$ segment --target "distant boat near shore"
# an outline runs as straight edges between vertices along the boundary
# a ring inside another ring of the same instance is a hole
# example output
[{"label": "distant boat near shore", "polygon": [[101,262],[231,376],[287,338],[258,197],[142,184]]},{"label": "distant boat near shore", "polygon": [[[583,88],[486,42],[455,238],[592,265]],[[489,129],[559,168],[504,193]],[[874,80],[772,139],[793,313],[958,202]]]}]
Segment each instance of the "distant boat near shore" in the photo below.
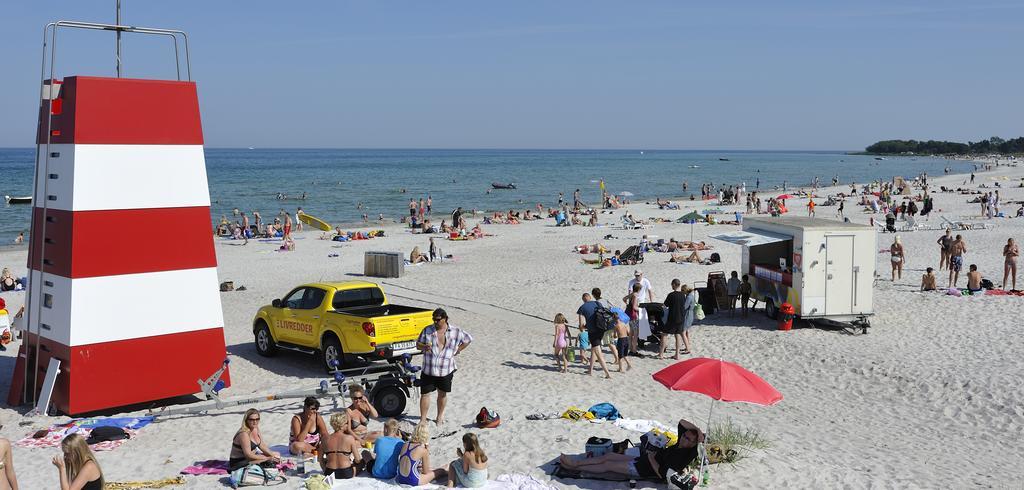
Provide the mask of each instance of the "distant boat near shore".
[{"label": "distant boat near shore", "polygon": [[730,161],[730,159],[726,158],[720,158],[717,160],[722,161]]},{"label": "distant boat near shore", "polygon": [[883,157],[874,157],[875,160],[880,160],[878,161],[885,160],[887,159]]},{"label": "distant boat near shore", "polygon": [[504,183],[492,182],[491,186],[495,189],[516,189],[516,185],[513,183]]},{"label": "distant boat near shore", "polygon": [[4,196],[6,204],[32,204],[32,196],[20,197],[14,197],[7,195]]}]

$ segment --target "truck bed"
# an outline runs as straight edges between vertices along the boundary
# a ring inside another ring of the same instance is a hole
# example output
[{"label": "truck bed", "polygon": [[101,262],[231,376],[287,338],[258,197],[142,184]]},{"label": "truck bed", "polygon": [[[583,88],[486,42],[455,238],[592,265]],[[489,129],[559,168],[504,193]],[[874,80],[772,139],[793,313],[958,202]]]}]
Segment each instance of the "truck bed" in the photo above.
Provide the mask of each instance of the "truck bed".
[{"label": "truck bed", "polygon": [[432,310],[401,305],[390,304],[379,306],[365,306],[339,309],[331,311],[334,313],[355,316],[363,318],[368,318],[409,314],[416,313],[429,312]]}]

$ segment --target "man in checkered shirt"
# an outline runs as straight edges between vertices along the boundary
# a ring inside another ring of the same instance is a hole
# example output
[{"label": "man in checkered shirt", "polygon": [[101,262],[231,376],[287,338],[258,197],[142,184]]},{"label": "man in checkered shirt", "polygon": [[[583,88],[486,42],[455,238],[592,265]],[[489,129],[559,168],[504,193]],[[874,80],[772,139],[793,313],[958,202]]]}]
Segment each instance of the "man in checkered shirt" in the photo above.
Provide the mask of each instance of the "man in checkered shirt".
[{"label": "man in checkered shirt", "polygon": [[433,312],[433,324],[424,329],[417,340],[417,348],[423,352],[423,367],[420,379],[420,424],[426,423],[430,404],[429,393],[438,390],[436,425],[441,426],[444,421],[444,412],[447,400],[447,395],[451,390],[453,376],[457,368],[454,358],[472,342],[472,336],[458,327],[449,325],[446,312],[439,308]]}]

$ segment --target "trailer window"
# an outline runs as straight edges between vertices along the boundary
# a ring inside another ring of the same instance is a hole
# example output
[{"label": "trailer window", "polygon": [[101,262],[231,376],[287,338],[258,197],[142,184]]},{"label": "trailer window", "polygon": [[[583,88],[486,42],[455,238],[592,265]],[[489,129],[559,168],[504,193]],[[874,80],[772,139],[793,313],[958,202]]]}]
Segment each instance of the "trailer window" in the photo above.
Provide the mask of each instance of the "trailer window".
[{"label": "trailer window", "polygon": [[378,288],[374,287],[345,290],[336,292],[333,299],[332,305],[334,309],[339,310],[349,308],[367,306],[379,306],[383,304],[384,299],[382,291]]},{"label": "trailer window", "polygon": [[744,272],[753,274],[754,270],[754,266],[760,266],[775,270],[779,270],[779,258],[786,258],[787,268],[792,268],[792,258],[793,244],[792,240],[782,241],[749,247],[749,262],[750,270]]}]

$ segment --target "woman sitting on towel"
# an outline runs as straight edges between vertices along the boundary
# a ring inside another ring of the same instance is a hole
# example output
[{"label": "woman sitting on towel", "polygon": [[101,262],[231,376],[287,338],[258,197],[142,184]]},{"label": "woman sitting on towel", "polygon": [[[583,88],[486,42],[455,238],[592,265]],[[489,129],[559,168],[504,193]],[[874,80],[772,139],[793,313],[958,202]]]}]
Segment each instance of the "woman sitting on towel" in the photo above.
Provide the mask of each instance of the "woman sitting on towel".
[{"label": "woman sitting on towel", "polygon": [[76,433],[64,438],[61,443],[62,456],[54,456],[52,462],[58,469],[60,486],[61,490],[102,490],[105,484],[102,472],[95,457],[82,435]]},{"label": "woman sitting on towel", "polygon": [[320,407],[319,401],[314,397],[306,397],[303,404],[303,409],[300,413],[293,415],[290,425],[290,438],[289,451],[294,455],[312,454],[322,438],[327,432],[327,427],[323,419],[318,412]]},{"label": "woman sitting on towel", "polygon": [[333,475],[335,479],[349,479],[354,477],[357,469],[356,465],[362,465],[363,459],[360,451],[361,447],[359,442],[351,431],[349,413],[346,409],[331,415],[330,424],[334,432],[322,439],[320,444],[319,463],[325,475]]},{"label": "woman sitting on towel", "polygon": [[362,385],[355,383],[349,386],[349,396],[353,402],[346,408],[349,412],[350,421],[353,434],[363,442],[373,442],[381,435],[380,431],[368,432],[368,424],[370,419],[378,417],[378,412],[368,399],[365,390]]},{"label": "woman sitting on towel", "polygon": [[409,258],[411,264],[416,264],[422,262],[427,262],[429,261],[428,257],[422,254],[418,246],[415,246],[410,255],[410,260]]},{"label": "woman sitting on towel", "polygon": [[425,423],[417,425],[409,441],[402,446],[399,453],[398,466],[398,472],[395,478],[395,483],[402,485],[418,486],[428,484],[437,479],[443,479],[447,477],[447,471],[443,469],[430,469],[429,444],[430,439],[429,428]]},{"label": "woman sitting on towel", "polygon": [[596,457],[575,457],[563,454],[559,458],[560,465],[569,470],[591,473],[612,473],[631,479],[644,479],[665,481],[668,469],[681,473],[697,456],[697,445],[704,440],[704,434],[694,424],[682,419],[678,423],[678,440],[676,445],[659,449],[652,449],[638,456],[615,453],[609,453]]},{"label": "woman sitting on towel", "polygon": [[280,461],[280,454],[270,450],[261,434],[259,429],[260,413],[257,409],[248,409],[244,414],[242,427],[236,433],[232,442],[232,446],[229,456],[229,470],[233,471],[251,464],[260,464],[266,462],[276,463]]}]

